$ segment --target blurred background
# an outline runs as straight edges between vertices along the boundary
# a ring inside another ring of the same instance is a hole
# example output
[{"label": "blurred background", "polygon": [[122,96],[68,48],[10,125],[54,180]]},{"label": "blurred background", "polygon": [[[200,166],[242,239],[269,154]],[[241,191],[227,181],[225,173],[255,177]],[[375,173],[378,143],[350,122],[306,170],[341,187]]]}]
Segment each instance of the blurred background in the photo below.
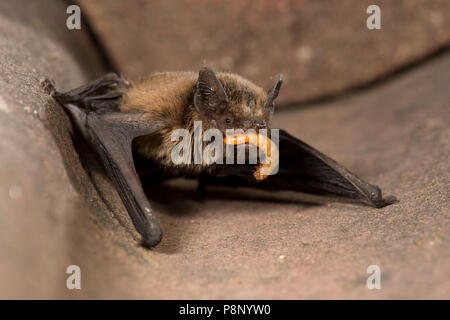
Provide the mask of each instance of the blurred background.
[{"label": "blurred background", "polygon": [[[449,165],[450,2],[446,0],[332,0],[262,1],[184,0],[176,1],[64,0],[0,1],[0,237],[0,298],[120,298],[181,299],[417,298],[450,298]],[[72,126],[66,114],[40,87],[39,80],[45,76],[53,78],[61,90],[69,90],[114,69],[133,81],[156,71],[197,70],[204,66],[237,73],[269,90],[280,73],[286,77],[277,105],[275,124],[306,141],[371,183],[379,185],[386,194],[394,194],[401,202],[381,210],[287,193],[258,194],[248,190],[210,189],[206,201],[195,200],[195,185],[147,191],[165,234],[162,244],[150,252],[137,246],[137,236],[116,193],[93,156],[85,156],[72,139]],[[379,265],[382,272],[382,290],[367,290],[368,265]],[[68,265],[80,265],[82,290],[68,290],[66,284]],[[81,30],[67,29],[68,6],[74,4],[81,8]],[[374,4],[381,8],[381,30],[367,29],[368,7]]]}]

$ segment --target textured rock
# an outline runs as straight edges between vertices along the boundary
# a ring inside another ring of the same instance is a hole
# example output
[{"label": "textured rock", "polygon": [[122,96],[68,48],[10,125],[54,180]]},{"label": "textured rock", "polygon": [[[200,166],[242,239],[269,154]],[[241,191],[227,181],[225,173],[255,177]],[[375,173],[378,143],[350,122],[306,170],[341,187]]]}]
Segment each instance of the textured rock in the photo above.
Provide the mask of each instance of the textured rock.
[{"label": "textured rock", "polygon": [[[268,89],[274,84],[277,74],[284,73],[286,81],[278,105],[307,100],[332,94],[371,81],[424,56],[450,43],[450,6],[447,0],[407,0],[399,1],[345,0],[318,1],[314,0],[292,1],[194,1],[190,0],[176,1],[97,1],[81,0],[83,12],[88,16],[121,71],[133,79],[157,71],[180,70],[199,70],[200,66],[207,65],[239,73]],[[373,31],[366,29],[366,8],[373,3],[381,6],[382,29]]]}]

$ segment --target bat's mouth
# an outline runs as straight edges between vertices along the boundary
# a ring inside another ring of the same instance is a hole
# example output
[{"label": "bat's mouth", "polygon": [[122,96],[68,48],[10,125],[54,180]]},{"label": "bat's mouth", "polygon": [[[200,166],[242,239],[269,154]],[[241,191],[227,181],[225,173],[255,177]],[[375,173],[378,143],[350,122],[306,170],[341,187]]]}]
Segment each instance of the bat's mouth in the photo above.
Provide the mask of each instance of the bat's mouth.
[{"label": "bat's mouth", "polygon": [[279,154],[278,149],[274,142],[268,137],[264,135],[258,133],[254,133],[250,132],[245,134],[235,134],[229,135],[224,138],[224,143],[230,145],[240,145],[244,144],[246,151],[248,150],[250,145],[255,145],[258,149],[262,149],[266,156],[264,163],[259,163],[254,173],[255,180],[261,181],[267,178],[268,176],[276,173],[278,168],[279,160]]}]

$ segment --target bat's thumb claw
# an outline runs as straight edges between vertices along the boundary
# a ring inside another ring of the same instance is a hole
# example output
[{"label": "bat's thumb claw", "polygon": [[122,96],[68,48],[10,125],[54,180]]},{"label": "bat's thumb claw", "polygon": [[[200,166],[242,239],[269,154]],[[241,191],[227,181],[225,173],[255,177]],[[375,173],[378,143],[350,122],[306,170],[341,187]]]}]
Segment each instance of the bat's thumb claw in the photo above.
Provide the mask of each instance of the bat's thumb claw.
[{"label": "bat's thumb claw", "polygon": [[52,95],[56,92],[55,85],[55,84],[54,80],[47,78],[41,78],[39,81],[44,90],[49,94]]},{"label": "bat's thumb claw", "polygon": [[162,233],[161,229],[157,226],[156,226],[143,234],[142,235],[141,246],[142,246],[146,248],[150,248],[154,247],[159,244],[162,238]]}]

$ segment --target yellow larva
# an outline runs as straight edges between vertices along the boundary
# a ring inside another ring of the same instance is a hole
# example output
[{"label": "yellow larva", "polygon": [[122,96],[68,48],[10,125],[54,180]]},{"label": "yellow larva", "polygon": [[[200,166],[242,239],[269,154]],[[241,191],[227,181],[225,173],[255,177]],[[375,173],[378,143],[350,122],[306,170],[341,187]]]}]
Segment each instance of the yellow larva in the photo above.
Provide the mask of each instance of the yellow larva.
[{"label": "yellow larva", "polygon": [[224,138],[224,143],[227,144],[237,145],[246,143],[251,144],[257,147],[266,151],[266,158],[270,161],[267,164],[259,163],[256,170],[253,174],[256,180],[260,181],[264,180],[268,176],[272,174],[274,170],[278,167],[279,159],[279,154],[278,149],[271,139],[264,135],[259,134],[251,132],[246,134],[242,134],[230,135]]}]

